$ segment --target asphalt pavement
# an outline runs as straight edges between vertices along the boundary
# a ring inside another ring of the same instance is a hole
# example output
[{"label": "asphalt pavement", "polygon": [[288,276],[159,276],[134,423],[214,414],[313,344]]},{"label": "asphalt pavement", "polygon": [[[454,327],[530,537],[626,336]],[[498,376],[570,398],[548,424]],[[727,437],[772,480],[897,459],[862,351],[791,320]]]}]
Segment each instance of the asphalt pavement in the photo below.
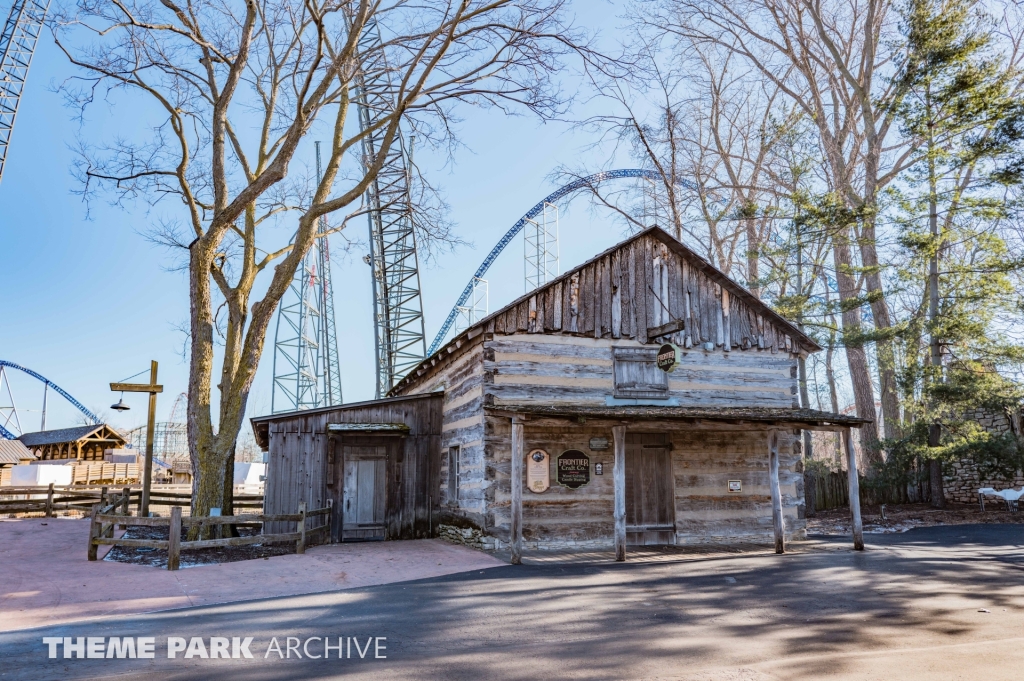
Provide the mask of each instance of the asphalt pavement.
[{"label": "asphalt pavement", "polygon": [[[409,582],[312,595],[284,597],[0,633],[0,679],[146,678],[151,679],[282,679],[343,677],[376,679],[674,679],[682,681],[765,681],[773,679],[1016,679],[1024,645],[1024,528],[1020,525],[976,525],[918,529],[899,535],[868,535],[868,550],[854,553],[846,539],[818,540],[820,550],[654,563],[584,563],[505,566]],[[152,645],[152,659],[138,657]]]}]

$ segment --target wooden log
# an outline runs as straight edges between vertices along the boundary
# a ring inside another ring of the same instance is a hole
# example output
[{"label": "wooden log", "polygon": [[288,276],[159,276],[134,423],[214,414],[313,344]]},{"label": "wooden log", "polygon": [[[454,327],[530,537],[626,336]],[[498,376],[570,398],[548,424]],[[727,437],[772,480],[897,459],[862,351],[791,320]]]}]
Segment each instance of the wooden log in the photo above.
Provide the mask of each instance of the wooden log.
[{"label": "wooden log", "polygon": [[100,524],[97,519],[100,507],[97,503],[92,509],[89,534],[88,554],[87,555],[89,561],[97,561],[97,545],[96,541],[99,537]]},{"label": "wooden log", "polygon": [[521,564],[522,552],[522,498],[524,446],[524,425],[517,419],[513,417],[511,429],[511,476],[510,480],[511,490],[511,511],[510,528],[511,550],[511,564],[517,565]]},{"label": "wooden log", "polygon": [[128,516],[130,512],[129,507],[131,491],[129,487],[124,487],[122,491],[121,507],[122,515]]},{"label": "wooden log", "polygon": [[285,533],[214,539],[185,542],[182,546],[187,550],[196,549],[221,547],[271,543],[297,543],[300,537],[298,532]]},{"label": "wooden log", "polygon": [[45,514],[47,518],[53,517],[53,498],[54,486],[51,481],[48,486]]},{"label": "wooden log", "polygon": [[181,508],[177,506],[171,508],[168,544],[168,558],[167,569],[170,571],[175,571],[179,569],[181,541],[181,531],[182,527],[181,518]]},{"label": "wooden log", "polygon": [[306,536],[306,502],[300,500],[298,510],[299,519],[297,522],[297,531],[299,536],[296,545],[296,554],[304,554],[305,550]]},{"label": "wooden log", "polygon": [[100,545],[113,545],[129,547],[153,548],[167,550],[169,541],[161,540],[135,539],[99,537],[95,540],[95,544]]},{"label": "wooden log", "polygon": [[854,546],[854,550],[864,550],[863,528],[860,505],[859,483],[856,456],[852,440],[852,428],[846,428],[844,434],[848,471],[849,502],[852,518],[852,529]]},{"label": "wooden log", "polygon": [[784,523],[781,492],[779,478],[778,432],[774,430],[768,433],[769,453],[769,481],[772,505],[772,513],[774,533],[775,551],[779,555],[785,552]]},{"label": "wooden log", "polygon": [[625,497],[626,493],[625,476],[625,435],[626,427],[622,425],[612,426],[614,445],[613,481],[614,487],[614,508],[613,512],[614,530],[615,560],[620,562],[626,560],[626,520]]}]

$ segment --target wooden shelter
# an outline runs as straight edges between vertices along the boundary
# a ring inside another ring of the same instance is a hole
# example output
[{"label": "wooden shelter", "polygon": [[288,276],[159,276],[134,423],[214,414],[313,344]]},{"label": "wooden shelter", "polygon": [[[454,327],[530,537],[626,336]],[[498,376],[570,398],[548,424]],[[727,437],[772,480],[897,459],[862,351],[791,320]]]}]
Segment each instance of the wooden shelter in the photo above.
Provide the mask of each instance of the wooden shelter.
[{"label": "wooden shelter", "polygon": [[[798,441],[800,429],[846,430],[861,425],[861,419],[799,408],[797,358],[821,349],[812,339],[665,231],[651,227],[469,327],[396,384],[389,399],[350,407],[346,417],[366,424],[358,445],[373,449],[378,459],[397,430],[413,425],[397,414],[371,416],[372,412],[420,395],[431,398],[430,425],[418,420],[416,427],[440,435],[417,458],[432,472],[415,483],[427,485],[424,498],[437,501],[429,511],[428,533],[451,526],[484,542],[510,547],[516,563],[524,545],[537,548],[615,548],[617,559],[625,558],[626,545],[774,540],[777,550],[805,533],[801,456]],[[290,512],[300,486],[320,484],[330,466],[344,465],[341,520],[355,502],[347,497],[351,488],[362,503],[377,475],[364,460],[370,450],[340,450],[326,442],[339,410],[254,418],[257,439],[269,452],[267,513]],[[677,365],[669,372],[658,367],[659,348],[666,344]],[[270,490],[289,489],[284,507],[271,500]],[[394,492],[386,486],[377,488],[386,509]],[[296,445],[279,439],[292,431]],[[855,535],[859,535],[859,509],[855,509]]]},{"label": "wooden shelter", "polygon": [[39,460],[53,460],[74,459],[88,461],[104,461],[104,450],[123,448],[127,441],[115,430],[105,424],[97,424],[62,429],[25,433],[17,439],[35,453]]}]

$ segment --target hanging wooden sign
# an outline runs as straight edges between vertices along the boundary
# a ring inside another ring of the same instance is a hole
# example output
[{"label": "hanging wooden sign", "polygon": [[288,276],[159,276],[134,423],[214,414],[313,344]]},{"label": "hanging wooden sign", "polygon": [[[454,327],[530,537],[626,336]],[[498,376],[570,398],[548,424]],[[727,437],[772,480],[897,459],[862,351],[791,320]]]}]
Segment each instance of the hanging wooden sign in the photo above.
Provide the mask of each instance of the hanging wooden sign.
[{"label": "hanging wooden sign", "polygon": [[576,489],[590,483],[590,457],[578,450],[567,450],[556,459],[556,479],[559,485],[572,489]]},{"label": "hanging wooden sign", "polygon": [[550,468],[549,464],[550,460],[548,453],[540,449],[534,449],[529,454],[527,458],[527,488],[534,493],[541,493],[550,488]]}]

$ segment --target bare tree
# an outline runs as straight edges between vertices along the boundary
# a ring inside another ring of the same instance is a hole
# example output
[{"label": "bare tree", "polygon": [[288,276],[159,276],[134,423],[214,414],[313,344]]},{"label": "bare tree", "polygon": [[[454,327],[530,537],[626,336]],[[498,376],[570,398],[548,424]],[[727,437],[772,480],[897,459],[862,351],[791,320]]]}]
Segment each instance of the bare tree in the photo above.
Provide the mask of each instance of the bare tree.
[{"label": "bare tree", "polygon": [[[563,0],[463,0],[419,4],[404,0],[248,0],[242,4],[213,0],[70,0],[52,20],[56,42],[82,74],[63,88],[72,104],[84,111],[99,96],[121,103],[134,100],[148,127],[137,139],[118,137],[104,144],[83,144],[79,172],[87,194],[102,188],[119,204],[135,199],[159,206],[185,227],[190,303],[189,445],[198,470],[192,513],[205,516],[211,507],[224,506],[225,480],[272,315],[304,257],[318,237],[318,219],[337,211],[358,211],[360,198],[378,175],[392,146],[400,142],[400,125],[413,126],[419,140],[437,145],[454,144],[455,105],[467,103],[553,114],[561,105],[552,77],[575,32],[562,18]],[[322,178],[305,202],[296,201],[296,188],[284,181],[296,164],[296,150],[319,118],[333,128]],[[372,99],[358,89],[362,82],[390,82],[387,109],[374,112],[375,128],[360,129],[350,115],[353,103]],[[298,225],[291,242],[273,242],[275,224],[294,212]],[[371,156],[362,156],[364,138],[372,132],[379,145]],[[218,327],[223,336],[220,365],[216,367],[215,339]],[[348,220],[335,220],[333,231],[344,230]],[[220,390],[216,415],[211,390]]]},{"label": "bare tree", "polygon": [[[874,393],[862,340],[869,336],[861,328],[860,304],[869,304],[876,332],[883,416],[887,435],[898,434],[900,419],[892,348],[888,336],[892,321],[883,286],[876,231],[879,192],[904,170],[914,147],[897,133],[891,103],[900,97],[899,84],[889,77],[891,56],[887,47],[895,42],[895,21],[889,0],[660,0],[660,12],[644,14],[651,31],[667,31],[690,43],[715,45],[727,49],[774,82],[787,97],[815,123],[835,191],[853,216],[846,231],[836,233],[834,256],[844,309],[843,327],[848,349],[847,355],[859,416],[875,420]],[[862,277],[867,296],[862,301],[855,283]],[[873,461],[879,461],[878,447],[869,447]],[[854,261],[852,247],[858,248],[859,263]]]}]

